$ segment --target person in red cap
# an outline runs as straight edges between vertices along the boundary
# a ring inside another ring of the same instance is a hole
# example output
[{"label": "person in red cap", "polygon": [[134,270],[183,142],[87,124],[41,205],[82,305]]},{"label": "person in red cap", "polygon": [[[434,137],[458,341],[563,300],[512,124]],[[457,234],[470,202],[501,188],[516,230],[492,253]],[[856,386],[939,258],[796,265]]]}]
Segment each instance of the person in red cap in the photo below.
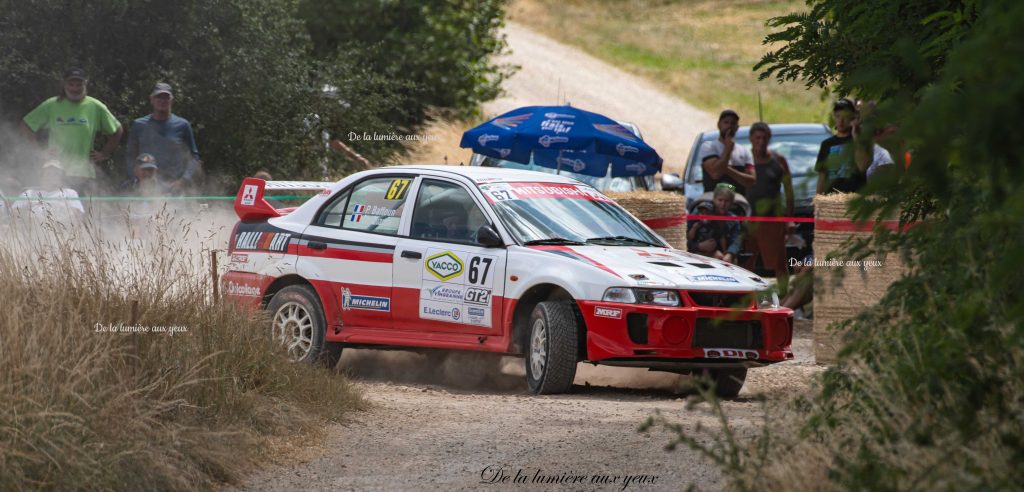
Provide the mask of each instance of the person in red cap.
[{"label": "person in red cap", "polygon": [[[19,129],[28,141],[46,151],[50,158],[56,159],[63,163],[67,186],[83,194],[95,192],[96,163],[108,160],[123,136],[123,127],[103,103],[87,95],[88,78],[83,69],[71,68],[65,72],[61,95],[47,99],[23,118]],[[101,150],[94,150],[94,141],[97,132],[108,136]],[[39,142],[37,132],[44,129],[48,130],[48,137],[45,146]]]}]

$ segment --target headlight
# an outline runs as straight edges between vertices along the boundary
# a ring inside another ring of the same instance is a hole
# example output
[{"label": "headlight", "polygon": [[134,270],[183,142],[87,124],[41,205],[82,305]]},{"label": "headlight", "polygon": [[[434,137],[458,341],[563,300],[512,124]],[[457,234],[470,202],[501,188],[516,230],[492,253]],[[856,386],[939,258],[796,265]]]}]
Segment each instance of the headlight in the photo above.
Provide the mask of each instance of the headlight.
[{"label": "headlight", "polygon": [[779,307],[780,303],[777,293],[773,291],[763,291],[757,293],[757,305],[759,309],[774,309]]},{"label": "headlight", "polygon": [[614,287],[606,290],[601,301],[610,302],[626,303],[631,304],[636,303],[636,297],[632,289],[623,287]]},{"label": "headlight", "polygon": [[647,289],[636,289],[636,296],[639,304],[649,304],[663,306],[678,306],[680,303],[678,293],[673,290]]},{"label": "headlight", "polygon": [[615,302],[633,304],[643,304],[663,306],[680,306],[680,300],[677,292],[673,290],[661,289],[634,289],[622,287],[614,287],[606,290],[602,299],[604,302]]}]

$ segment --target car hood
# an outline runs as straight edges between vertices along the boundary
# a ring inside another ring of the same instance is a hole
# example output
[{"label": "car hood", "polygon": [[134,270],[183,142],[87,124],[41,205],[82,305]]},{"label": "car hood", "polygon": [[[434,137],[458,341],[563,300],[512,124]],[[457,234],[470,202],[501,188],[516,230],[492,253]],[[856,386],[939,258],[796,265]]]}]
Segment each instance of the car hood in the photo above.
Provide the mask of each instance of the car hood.
[{"label": "car hood", "polygon": [[770,287],[761,277],[740,267],[710,258],[668,248],[588,245],[584,246],[535,246],[530,248],[556,254],[583,262],[621,278],[623,286],[654,286],[673,287],[681,289],[723,291],[751,291]]}]

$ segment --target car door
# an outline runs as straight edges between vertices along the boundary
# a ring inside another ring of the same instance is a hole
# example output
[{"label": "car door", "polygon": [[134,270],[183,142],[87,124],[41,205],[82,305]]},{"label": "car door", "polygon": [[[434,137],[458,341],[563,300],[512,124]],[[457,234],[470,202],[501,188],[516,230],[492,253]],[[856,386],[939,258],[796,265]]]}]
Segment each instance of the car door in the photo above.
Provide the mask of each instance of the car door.
[{"label": "car door", "polygon": [[300,258],[298,264],[298,271],[312,282],[325,302],[325,313],[330,324],[359,327],[391,328],[394,305],[392,293],[393,258],[406,209],[406,199],[415,179],[413,175],[376,175],[360,181],[340,192],[330,200],[303,234],[299,246]]},{"label": "car door", "polygon": [[408,330],[473,334],[498,334],[500,325],[507,254],[505,248],[489,248],[481,246],[475,239],[478,227],[493,223],[478,197],[462,184],[453,180],[423,177],[418,184],[408,237],[399,238],[394,257],[394,296],[398,307],[394,313],[394,328]]}]

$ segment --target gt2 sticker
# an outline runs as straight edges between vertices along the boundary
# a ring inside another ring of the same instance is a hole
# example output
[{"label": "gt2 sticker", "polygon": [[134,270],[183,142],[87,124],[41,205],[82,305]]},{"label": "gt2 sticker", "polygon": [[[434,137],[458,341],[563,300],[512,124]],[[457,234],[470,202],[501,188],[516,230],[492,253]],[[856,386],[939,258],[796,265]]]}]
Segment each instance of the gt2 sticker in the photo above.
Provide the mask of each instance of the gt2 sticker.
[{"label": "gt2 sticker", "polygon": [[474,288],[467,288],[463,299],[466,303],[484,305],[490,305],[491,291],[486,289]]},{"label": "gt2 sticker", "polygon": [[724,348],[704,348],[704,356],[707,358],[719,358],[742,359],[758,359],[759,357],[758,353],[752,350],[748,350]]},{"label": "gt2 sticker", "polygon": [[342,304],[343,310],[348,310],[352,309],[376,311],[390,312],[390,298],[386,297],[382,297],[361,295],[355,295],[347,288],[342,288]]},{"label": "gt2 sticker", "polygon": [[410,185],[411,179],[396,179],[391,182],[385,197],[388,200],[403,200]]},{"label": "gt2 sticker", "polygon": [[268,232],[249,231],[237,233],[235,237],[235,245],[234,249],[239,250],[265,251],[276,252],[286,252],[292,234],[288,233],[276,233]]},{"label": "gt2 sticker", "polygon": [[607,307],[595,306],[594,312],[594,316],[615,319],[622,319],[622,310],[617,308],[611,308]]}]

